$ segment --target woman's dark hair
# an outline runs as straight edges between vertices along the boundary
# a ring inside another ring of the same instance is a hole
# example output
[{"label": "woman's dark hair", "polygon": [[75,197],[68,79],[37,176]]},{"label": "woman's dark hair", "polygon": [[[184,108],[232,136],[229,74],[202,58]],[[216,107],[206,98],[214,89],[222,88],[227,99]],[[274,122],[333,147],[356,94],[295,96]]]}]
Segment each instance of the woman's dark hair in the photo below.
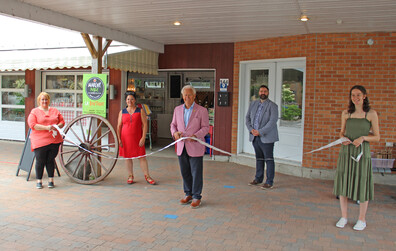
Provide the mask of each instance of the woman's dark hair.
[{"label": "woman's dark hair", "polygon": [[132,91],[126,91],[124,95],[124,99],[125,99],[130,95],[132,95],[135,99],[136,101],[136,93]]},{"label": "woman's dark hair", "polygon": [[354,85],[350,90],[349,96],[349,100],[348,113],[351,114],[356,110],[355,106],[352,101],[351,97],[352,93],[353,90],[356,89],[360,90],[364,95],[366,95],[365,99],[363,101],[363,111],[365,112],[369,112],[370,108],[369,100],[367,96],[367,92],[365,88],[363,86],[359,85]]}]

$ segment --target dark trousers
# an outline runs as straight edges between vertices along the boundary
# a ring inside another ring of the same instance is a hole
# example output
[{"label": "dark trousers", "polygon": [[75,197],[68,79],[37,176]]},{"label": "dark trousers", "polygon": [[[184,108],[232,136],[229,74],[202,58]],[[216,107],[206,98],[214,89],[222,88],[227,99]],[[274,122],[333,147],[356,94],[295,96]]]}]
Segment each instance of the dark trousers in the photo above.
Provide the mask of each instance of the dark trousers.
[{"label": "dark trousers", "polygon": [[37,179],[41,180],[43,176],[44,168],[45,165],[49,179],[54,177],[55,163],[55,157],[57,156],[59,149],[60,143],[56,143],[58,144],[52,144],[48,145],[38,148],[34,149],[36,160],[35,168],[36,172],[36,179]]},{"label": "dark trousers", "polygon": [[186,196],[191,196],[195,199],[201,199],[201,195],[203,187],[203,157],[190,157],[187,153],[186,149],[184,147],[182,154],[178,156],[181,173],[183,180],[183,185],[184,191]]},{"label": "dark trousers", "polygon": [[259,137],[255,136],[253,142],[253,146],[255,151],[256,161],[256,173],[255,180],[260,183],[263,182],[264,178],[264,170],[265,164],[267,165],[266,172],[266,181],[265,183],[272,185],[273,185],[274,178],[275,172],[275,165],[273,155],[274,143],[262,143],[262,142]]}]

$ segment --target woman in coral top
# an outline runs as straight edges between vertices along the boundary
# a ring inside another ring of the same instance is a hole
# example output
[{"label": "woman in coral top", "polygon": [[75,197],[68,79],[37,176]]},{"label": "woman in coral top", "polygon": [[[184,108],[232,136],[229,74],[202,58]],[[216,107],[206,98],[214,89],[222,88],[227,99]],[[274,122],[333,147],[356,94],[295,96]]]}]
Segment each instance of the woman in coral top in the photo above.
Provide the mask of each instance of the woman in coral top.
[{"label": "woman in coral top", "polygon": [[60,144],[63,140],[62,136],[58,132],[53,125],[56,125],[61,128],[63,127],[65,123],[63,117],[57,109],[49,106],[50,100],[49,94],[45,92],[41,92],[37,98],[38,107],[33,109],[32,110],[28,118],[28,122],[29,126],[32,130],[30,134],[31,145],[32,151],[34,151],[36,159],[36,164],[35,166],[37,183],[36,186],[39,189],[43,188],[42,183],[42,178],[45,165],[49,179],[48,188],[54,188],[54,179],[53,181],[55,166],[55,157],[57,156]]}]

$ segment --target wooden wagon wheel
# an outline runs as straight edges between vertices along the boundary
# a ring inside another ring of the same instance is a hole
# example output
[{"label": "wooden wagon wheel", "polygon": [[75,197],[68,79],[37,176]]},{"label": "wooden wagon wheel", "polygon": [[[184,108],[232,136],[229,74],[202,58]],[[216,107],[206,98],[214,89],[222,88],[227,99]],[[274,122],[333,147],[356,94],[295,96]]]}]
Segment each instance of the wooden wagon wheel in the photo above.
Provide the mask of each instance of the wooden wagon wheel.
[{"label": "wooden wagon wheel", "polygon": [[[76,182],[82,184],[93,184],[102,180],[107,177],[114,167],[117,161],[118,153],[118,141],[116,133],[114,129],[111,125],[108,120],[100,116],[92,114],[88,114],[79,116],[72,120],[64,129],[65,137],[64,141],[61,145],[59,155],[60,164],[67,175]],[[109,139],[114,139],[114,143],[109,143]],[[75,144],[79,146],[78,148]]]}]

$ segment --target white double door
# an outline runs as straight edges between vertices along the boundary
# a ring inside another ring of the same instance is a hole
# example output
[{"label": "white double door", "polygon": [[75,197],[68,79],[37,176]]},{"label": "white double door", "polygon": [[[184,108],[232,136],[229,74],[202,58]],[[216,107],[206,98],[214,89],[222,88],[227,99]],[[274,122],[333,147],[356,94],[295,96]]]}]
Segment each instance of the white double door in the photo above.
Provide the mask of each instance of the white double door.
[{"label": "white double door", "polygon": [[238,153],[243,153],[254,154],[254,150],[252,144],[249,140],[249,133],[245,124],[246,120],[245,117],[251,102],[259,98],[258,91],[261,85],[265,85],[269,87],[269,99],[278,104],[279,114],[278,124],[279,138],[279,142],[275,143],[274,154],[276,158],[294,162],[301,163],[303,151],[304,110],[305,76],[305,58],[294,59],[268,60],[263,61],[245,62],[240,62],[239,113],[238,136]]}]

